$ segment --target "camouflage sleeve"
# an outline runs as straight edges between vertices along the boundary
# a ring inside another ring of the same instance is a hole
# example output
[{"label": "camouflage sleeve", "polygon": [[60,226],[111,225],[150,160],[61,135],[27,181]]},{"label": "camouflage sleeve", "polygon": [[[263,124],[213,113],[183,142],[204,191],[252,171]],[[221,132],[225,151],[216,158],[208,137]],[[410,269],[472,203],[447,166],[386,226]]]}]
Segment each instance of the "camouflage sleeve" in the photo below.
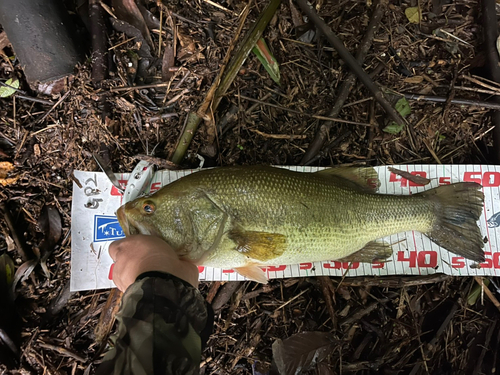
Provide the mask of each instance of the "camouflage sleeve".
[{"label": "camouflage sleeve", "polygon": [[114,348],[107,353],[96,374],[142,374],[172,374],[185,375],[198,374],[201,358],[202,344],[207,340],[213,324],[213,315],[210,323],[205,301],[197,289],[186,282],[174,276],[158,272],[148,272],[140,276],[126,291],[123,296],[121,308],[116,317],[118,325]]}]

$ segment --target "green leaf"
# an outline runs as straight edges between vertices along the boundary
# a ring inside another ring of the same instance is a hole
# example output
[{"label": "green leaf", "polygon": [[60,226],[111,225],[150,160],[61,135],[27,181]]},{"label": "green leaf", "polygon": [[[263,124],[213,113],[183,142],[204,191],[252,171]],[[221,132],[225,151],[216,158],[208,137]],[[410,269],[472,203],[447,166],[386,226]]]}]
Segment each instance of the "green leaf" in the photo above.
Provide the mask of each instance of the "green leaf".
[{"label": "green leaf", "polygon": [[395,106],[395,109],[399,112],[402,117],[404,117],[408,116],[411,112],[411,108],[409,102],[404,97],[400,99],[399,99]]},{"label": "green leaf", "polygon": [[[5,82],[5,85],[8,85],[6,86],[0,86],[0,98],[5,98],[10,96],[14,94],[19,87],[19,82],[18,78],[13,80],[12,78]],[[11,87],[6,87],[9,86]]]},{"label": "green leaf", "polygon": [[[479,283],[475,283],[474,287],[472,289],[467,298],[467,303],[472,306],[476,303],[482,291],[482,287]],[[483,279],[483,284],[484,282],[485,287],[488,287],[490,282],[489,279]]]},{"label": "green leaf", "polygon": [[403,130],[404,126],[404,124],[402,124],[400,125],[393,121],[389,124],[389,125],[384,128],[383,131],[394,135],[399,133]]},{"label": "green leaf", "polygon": [[4,254],[0,256],[0,288],[5,290],[4,292],[9,290],[14,278],[15,270],[15,266],[12,260],[8,254]]},{"label": "green leaf", "polygon": [[[407,116],[411,113],[411,108],[409,102],[403,97],[398,100],[395,106],[395,108],[404,119]],[[404,124],[397,124],[397,123],[393,121],[389,123],[389,125],[384,128],[383,131],[392,134],[397,134],[401,132],[404,128]]]},{"label": "green leaf", "polygon": [[417,24],[419,24],[421,21],[421,12],[418,6],[416,7],[409,7],[405,9],[405,14],[408,19],[410,23]]},{"label": "green leaf", "polygon": [[280,72],[278,63],[270,51],[264,39],[260,38],[257,42],[252,50],[266,70],[272,79],[278,84],[280,84]]}]

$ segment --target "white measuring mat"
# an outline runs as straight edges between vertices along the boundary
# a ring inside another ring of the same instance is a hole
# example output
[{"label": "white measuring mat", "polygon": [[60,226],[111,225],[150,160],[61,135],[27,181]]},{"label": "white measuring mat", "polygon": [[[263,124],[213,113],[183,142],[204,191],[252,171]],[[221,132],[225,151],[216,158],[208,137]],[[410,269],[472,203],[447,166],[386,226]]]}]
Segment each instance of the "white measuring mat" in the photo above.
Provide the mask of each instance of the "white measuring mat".
[{"label": "white measuring mat", "polygon": [[[389,166],[375,167],[381,183],[379,194],[413,194],[445,184],[467,181],[482,183],[485,197],[484,208],[479,223],[482,233],[488,240],[484,247],[486,260],[479,265],[474,262],[447,251],[435,244],[421,233],[411,231],[390,236],[384,239],[393,245],[393,257],[385,263],[353,263],[333,261],[264,267],[269,279],[291,277],[326,276],[344,276],[424,275],[438,273],[459,276],[473,275],[478,276],[500,276],[500,166],[481,165],[399,165],[392,167],[431,179],[431,183],[425,186],[420,186],[388,171]],[[112,261],[108,253],[108,248],[111,241],[125,237],[115,215],[122,202],[122,196],[103,173],[75,171],[74,174],[81,187],[75,182],[73,187],[71,276],[71,291],[91,290],[114,287],[113,282],[109,278],[109,271]],[[219,269],[208,267],[200,267],[200,281],[220,281],[244,280],[246,279],[231,269]],[[182,171],[158,171],[151,182],[150,192],[156,191],[161,187],[191,173],[196,173],[195,169]],[[285,167],[292,170],[308,173],[317,171],[324,168],[312,167]],[[128,178],[127,174],[116,174],[121,183],[125,184]]]}]

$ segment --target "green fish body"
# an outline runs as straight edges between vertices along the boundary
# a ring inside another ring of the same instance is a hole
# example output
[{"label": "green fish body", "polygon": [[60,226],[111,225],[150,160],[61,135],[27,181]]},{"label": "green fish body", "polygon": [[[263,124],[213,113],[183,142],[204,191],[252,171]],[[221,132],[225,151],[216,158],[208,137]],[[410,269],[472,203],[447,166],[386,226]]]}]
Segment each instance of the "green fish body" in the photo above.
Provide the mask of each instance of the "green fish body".
[{"label": "green fish body", "polygon": [[329,260],[371,261],[388,257],[393,253],[390,245],[375,240],[410,229],[422,232],[438,244],[450,251],[476,261],[484,260],[482,236],[477,224],[483,205],[483,195],[479,184],[467,182],[443,186],[410,196],[381,195],[373,192],[375,171],[371,168],[333,168],[315,173],[302,173],[274,167],[254,166],[215,168],[194,173],[169,184],[150,196],[139,198],[119,208],[117,215],[121,225],[127,235],[139,233],[160,236],[176,250],[180,256],[197,264],[221,268],[234,268],[241,274],[257,281],[265,282],[265,275],[258,266],[276,265]]}]

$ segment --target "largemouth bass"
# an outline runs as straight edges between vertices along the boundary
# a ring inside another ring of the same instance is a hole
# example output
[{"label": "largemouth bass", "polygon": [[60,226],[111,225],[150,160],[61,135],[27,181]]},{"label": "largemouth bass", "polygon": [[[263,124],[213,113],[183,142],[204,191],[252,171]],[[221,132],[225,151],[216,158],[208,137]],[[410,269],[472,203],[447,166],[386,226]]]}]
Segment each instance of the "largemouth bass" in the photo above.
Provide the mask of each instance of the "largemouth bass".
[{"label": "largemouth bass", "polygon": [[139,198],[120,207],[117,213],[118,219],[126,235],[145,234],[159,236],[172,246],[181,257],[196,264],[221,268],[232,268],[242,275],[259,282],[266,282],[266,276],[260,267],[269,265],[296,264],[304,262],[335,260],[366,262],[385,259],[393,254],[391,245],[377,240],[386,236],[410,230],[419,231],[444,248],[463,257],[479,262],[484,260],[483,239],[477,222],[482,211],[484,197],[479,183],[465,182],[442,186],[412,196],[403,196],[376,194],[377,174],[373,168],[333,168],[314,173],[302,173],[274,167],[253,166],[249,167],[225,167],[200,171],[179,179],[149,196]]}]

